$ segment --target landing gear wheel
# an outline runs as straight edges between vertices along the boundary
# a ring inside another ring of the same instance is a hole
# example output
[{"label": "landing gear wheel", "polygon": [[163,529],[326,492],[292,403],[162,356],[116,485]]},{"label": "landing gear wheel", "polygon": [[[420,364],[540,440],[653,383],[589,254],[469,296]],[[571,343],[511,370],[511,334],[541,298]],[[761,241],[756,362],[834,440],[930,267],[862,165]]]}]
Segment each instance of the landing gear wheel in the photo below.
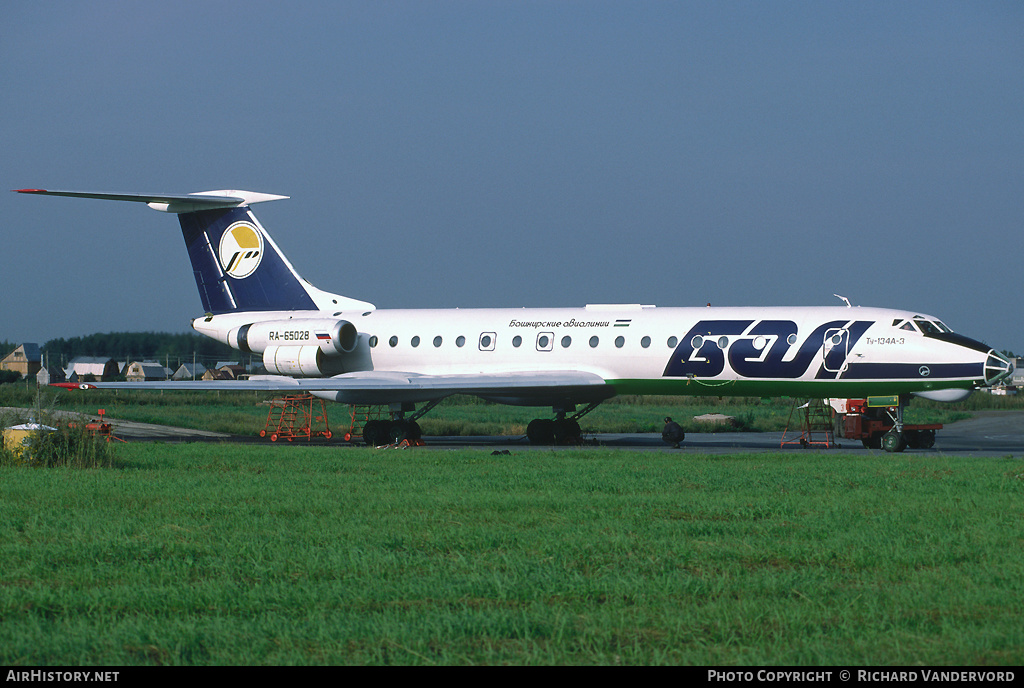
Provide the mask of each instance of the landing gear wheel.
[{"label": "landing gear wheel", "polygon": [[578,444],[582,442],[580,425],[575,420],[569,419],[561,419],[553,421],[553,429],[554,431],[553,440],[556,445]]},{"label": "landing gear wheel", "polygon": [[530,422],[527,428],[527,436],[531,444],[548,446],[553,445],[561,445],[580,444],[582,440],[582,434],[579,424],[576,420],[563,418],[558,420],[542,419],[535,419]]},{"label": "landing gear wheel", "polygon": [[400,420],[391,422],[389,430],[389,439],[392,444],[398,444],[407,439],[408,429],[407,425],[405,421]]},{"label": "landing gear wheel", "polygon": [[555,434],[554,421],[547,419],[534,419],[529,424],[527,428],[527,436],[531,444],[540,445],[549,445],[553,442]]},{"label": "landing gear wheel", "polygon": [[392,444],[399,444],[403,441],[407,440],[411,442],[420,439],[422,435],[420,427],[415,421],[397,420],[390,423],[389,436]]},{"label": "landing gear wheel", "polygon": [[893,429],[884,434],[881,441],[881,445],[884,450],[888,452],[901,452],[906,448],[906,444],[901,434]]},{"label": "landing gear wheel", "polygon": [[378,446],[387,443],[389,430],[388,425],[385,421],[377,420],[371,420],[366,422],[363,428],[363,436],[365,444],[369,446]]}]

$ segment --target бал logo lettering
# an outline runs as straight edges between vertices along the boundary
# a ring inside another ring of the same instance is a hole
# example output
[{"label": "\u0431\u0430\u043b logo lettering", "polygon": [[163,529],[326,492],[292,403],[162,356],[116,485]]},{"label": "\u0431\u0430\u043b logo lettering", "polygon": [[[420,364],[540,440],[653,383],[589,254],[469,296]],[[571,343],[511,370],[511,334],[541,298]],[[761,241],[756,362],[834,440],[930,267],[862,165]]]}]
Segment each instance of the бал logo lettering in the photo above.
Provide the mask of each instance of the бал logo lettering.
[{"label": "\u0431\u0430\u043b logo lettering", "polygon": [[219,247],[219,258],[222,268],[226,274],[234,278],[241,279],[249,276],[257,269],[260,264],[264,247],[262,234],[251,224],[247,222],[238,222],[231,225],[222,235]]}]

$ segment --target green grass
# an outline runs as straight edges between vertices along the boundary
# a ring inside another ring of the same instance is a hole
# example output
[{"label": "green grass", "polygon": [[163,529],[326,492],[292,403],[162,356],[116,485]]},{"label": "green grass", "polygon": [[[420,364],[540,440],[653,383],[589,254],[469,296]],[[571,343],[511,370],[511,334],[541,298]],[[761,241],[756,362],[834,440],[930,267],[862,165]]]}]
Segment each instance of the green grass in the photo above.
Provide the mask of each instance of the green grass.
[{"label": "green grass", "polygon": [[500,457],[473,450],[374,451],[363,448],[136,444],[117,447],[117,468],[94,470],[0,467],[0,665],[268,664],[696,664],[733,665],[900,664],[1020,664],[1024,659],[1024,532],[1024,459],[808,452],[717,456],[662,451],[536,450]]}]

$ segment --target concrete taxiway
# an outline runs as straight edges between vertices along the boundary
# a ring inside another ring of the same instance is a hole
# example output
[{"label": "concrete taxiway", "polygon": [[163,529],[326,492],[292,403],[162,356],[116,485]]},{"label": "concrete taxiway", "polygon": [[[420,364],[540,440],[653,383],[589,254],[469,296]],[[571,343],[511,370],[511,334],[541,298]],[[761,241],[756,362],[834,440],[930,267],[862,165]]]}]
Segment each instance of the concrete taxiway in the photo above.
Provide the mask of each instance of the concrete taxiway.
[{"label": "concrete taxiway", "polygon": [[[881,449],[865,449],[859,441],[836,438],[836,444],[828,448],[821,446],[802,447],[798,444],[781,445],[783,433],[724,432],[720,433],[688,433],[679,450],[666,444],[658,434],[618,434],[610,433],[586,435],[584,447],[602,447],[640,451],[658,451],[684,453],[791,452],[805,451],[886,454]],[[971,419],[950,424],[938,432],[935,447],[928,449],[907,449],[904,454],[947,454],[973,456],[1024,456],[1024,411],[980,411]],[[271,445],[270,440],[256,436],[240,436],[107,418],[114,436],[129,441],[196,442],[221,442]],[[426,449],[451,449],[472,448],[503,452],[554,451],[576,448],[532,446],[525,437],[491,436],[430,436],[424,438]],[[298,439],[291,442],[280,440],[273,444],[286,445],[326,444],[340,448],[363,445],[346,443],[336,438],[329,442],[317,438],[311,442]]]},{"label": "concrete taxiway", "polygon": [[[761,452],[833,452],[888,455],[884,450],[865,448],[859,440],[836,439],[834,444],[828,448],[818,445],[803,447],[799,444],[782,445],[783,433],[689,433],[679,449],[674,449],[655,434],[600,434],[587,436],[587,445],[634,450],[686,453],[712,453],[717,454]],[[1024,456],[1024,412],[979,412],[975,418],[950,424],[938,431],[935,446],[929,449],[906,449],[904,455],[944,454],[970,456]],[[564,448],[532,447],[525,438],[519,441],[506,437],[431,437],[424,440],[432,447],[475,447],[504,451],[541,451]]]}]

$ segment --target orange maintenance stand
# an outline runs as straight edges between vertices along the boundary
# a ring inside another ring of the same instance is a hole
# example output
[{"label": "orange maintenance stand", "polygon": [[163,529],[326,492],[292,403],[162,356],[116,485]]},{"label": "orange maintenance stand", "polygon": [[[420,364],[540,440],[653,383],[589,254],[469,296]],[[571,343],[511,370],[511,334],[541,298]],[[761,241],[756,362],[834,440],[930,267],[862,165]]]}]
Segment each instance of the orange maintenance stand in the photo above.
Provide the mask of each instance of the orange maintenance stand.
[{"label": "orange maintenance stand", "polygon": [[[289,441],[299,438],[309,441],[315,437],[332,438],[325,407],[324,401],[307,393],[297,395],[289,395],[272,400],[265,428],[259,433],[260,437],[269,437],[272,442],[282,439]],[[314,415],[314,406],[319,403],[319,415]],[[314,430],[314,421],[319,426]]]}]

